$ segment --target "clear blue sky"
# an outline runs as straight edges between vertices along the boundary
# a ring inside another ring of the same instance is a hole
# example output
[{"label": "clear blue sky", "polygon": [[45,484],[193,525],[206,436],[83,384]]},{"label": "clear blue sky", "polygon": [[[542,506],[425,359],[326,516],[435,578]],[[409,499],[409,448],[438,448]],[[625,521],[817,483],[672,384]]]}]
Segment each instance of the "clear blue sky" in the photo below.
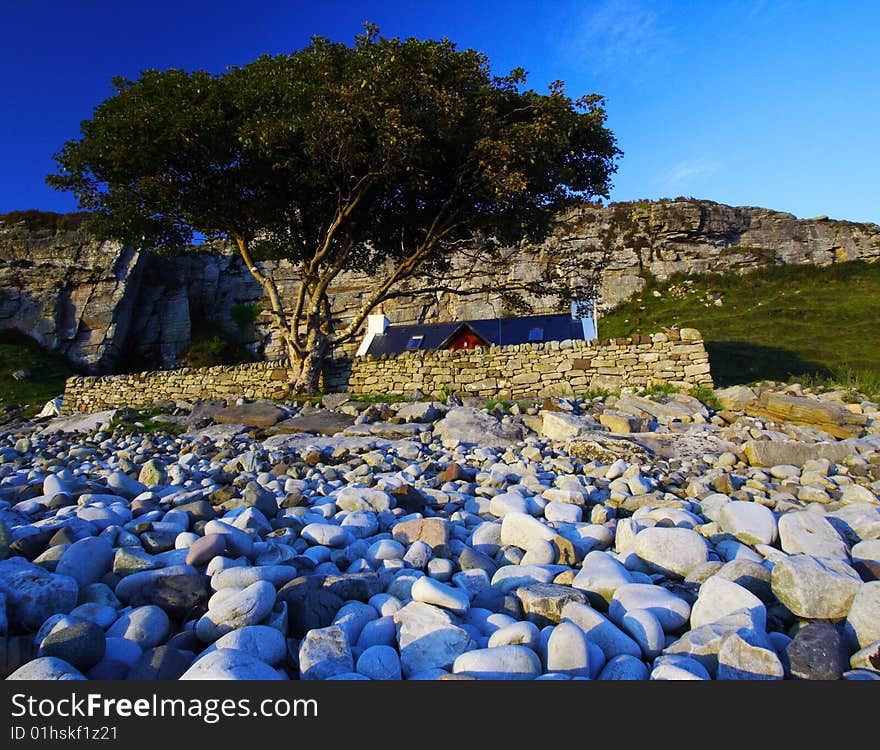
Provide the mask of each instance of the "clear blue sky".
[{"label": "clear blue sky", "polygon": [[0,212],[28,208],[67,211],[77,208],[70,194],[53,192],[42,180],[55,167],[51,157],[66,140],[79,136],[79,124],[109,94],[112,75],[135,77],[142,69],[174,67],[222,72],[227,65],[243,65],[261,54],[288,52],[306,45],[315,34],[350,43],[368,19],[378,24],[384,36],[444,37],[486,53],[498,74],[520,65],[530,72],[529,85],[542,92],[551,80],[562,79],[570,96],[598,92],[607,98],[608,122],[624,152],[611,196],[613,200],[691,196],[737,205],[765,206],[807,217],[825,213],[833,218],[880,222],[880,50],[880,2],[847,0],[460,0],[358,2],[338,0],[215,0],[211,1],[7,0],[2,3],[3,43],[0,47]]}]

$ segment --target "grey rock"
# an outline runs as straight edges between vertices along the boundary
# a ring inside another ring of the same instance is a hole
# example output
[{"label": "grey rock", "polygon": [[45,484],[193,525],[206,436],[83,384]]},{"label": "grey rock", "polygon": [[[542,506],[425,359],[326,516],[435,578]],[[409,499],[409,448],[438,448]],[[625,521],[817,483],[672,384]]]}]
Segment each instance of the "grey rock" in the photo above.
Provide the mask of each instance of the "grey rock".
[{"label": "grey rock", "polygon": [[355,417],[350,415],[339,412],[326,410],[306,415],[299,415],[279,421],[266,432],[273,435],[282,434],[294,434],[303,433],[332,436],[343,432],[355,423]]},{"label": "grey rock", "polygon": [[748,545],[765,544],[772,544],[777,538],[777,521],[770,509],[756,502],[733,501],[724,505],[721,509],[719,517],[719,524],[723,531],[731,534],[740,541]]},{"label": "grey rock", "polygon": [[590,677],[590,652],[587,637],[583,630],[571,621],[563,621],[554,627],[547,642],[546,666],[548,671],[561,673],[574,677]]},{"label": "grey rock", "polygon": [[642,654],[641,648],[634,640],[616,625],[606,618],[603,614],[584,604],[573,602],[566,605],[562,612],[563,620],[571,621],[583,630],[588,639],[600,647],[605,657],[609,661],[615,657],[624,654],[640,659]]},{"label": "grey rock", "polygon": [[81,539],[75,542],[68,547],[59,561],[56,570],[56,574],[69,576],[77,581],[78,586],[83,587],[91,583],[97,582],[113,566],[114,551],[110,542],[104,537],[100,536]]},{"label": "grey rock", "polygon": [[687,601],[659,586],[641,583],[632,583],[620,587],[616,590],[609,607],[609,618],[614,622],[619,623],[626,612],[633,609],[646,609],[652,612],[660,622],[666,632],[675,632],[684,626],[689,620],[691,608]]},{"label": "grey rock", "polygon": [[861,587],[852,601],[846,620],[846,630],[851,642],[861,649],[880,639],[880,581],[865,582]]},{"label": "grey rock", "polygon": [[465,675],[479,679],[498,680],[516,680],[535,679],[541,672],[541,663],[537,654],[530,648],[520,645],[504,645],[496,647],[471,650],[457,657],[453,665],[452,673]]},{"label": "grey rock", "polygon": [[633,656],[625,654],[621,654],[608,660],[597,679],[602,680],[647,680],[649,675],[648,667],[639,659]]},{"label": "grey rock", "polygon": [[461,654],[476,648],[476,644],[468,632],[455,624],[451,616],[444,610],[429,604],[418,602],[411,602],[393,614],[397,632],[397,637],[401,658],[401,669],[405,678],[436,668],[446,669],[451,668],[456,658]]},{"label": "grey rock", "polygon": [[107,637],[125,638],[136,643],[144,650],[161,644],[167,639],[170,632],[171,626],[168,616],[162,609],[154,605],[137,607],[122,615],[106,632]]},{"label": "grey rock", "polygon": [[654,570],[661,573],[684,578],[692,570],[708,560],[708,547],[704,539],[693,530],[682,528],[649,527],[639,532],[635,538],[633,551]]},{"label": "grey rock", "polygon": [[402,675],[399,656],[396,650],[388,645],[373,645],[363,650],[357,661],[357,672],[373,680],[402,680]]},{"label": "grey rock", "polygon": [[777,599],[797,616],[814,619],[837,619],[846,617],[854,598],[863,584],[857,573],[848,565],[842,561],[825,558],[820,559],[807,555],[799,554],[781,560],[774,566],[771,576],[772,590]]},{"label": "grey rock", "polygon": [[784,655],[791,678],[805,680],[838,680],[849,667],[850,654],[846,642],[845,634],[841,628],[829,623],[813,622],[801,628],[787,647]]},{"label": "grey rock", "polygon": [[30,661],[17,669],[5,679],[10,680],[83,680],[88,679],[70,664],[59,658],[51,656],[45,656]]},{"label": "grey rock", "polygon": [[835,529],[823,516],[813,512],[803,511],[794,511],[781,515],[778,525],[781,549],[791,555],[802,553],[818,557],[834,558],[844,560],[848,559],[848,547]]},{"label": "grey rock", "polygon": [[261,580],[246,587],[218,604],[215,609],[209,608],[207,613],[199,619],[196,625],[196,632],[200,640],[206,643],[211,643],[232,630],[251,625],[260,624],[271,612],[276,600],[276,592],[274,586],[267,581]]},{"label": "grey rock", "polygon": [[270,427],[286,417],[288,413],[270,401],[256,401],[249,403],[232,405],[216,411],[213,416],[214,421],[219,424],[242,424],[249,427],[266,428]]},{"label": "grey rock", "polygon": [[162,645],[145,650],[141,656],[130,668],[125,679],[132,680],[179,680],[193,664],[193,654],[167,645]]},{"label": "grey rock", "polygon": [[516,594],[522,603],[523,610],[529,620],[541,626],[559,622],[562,618],[562,612],[569,602],[586,603],[587,599],[585,594],[573,587],[554,584],[539,583],[520,587],[516,589]]},{"label": "grey rock", "polygon": [[85,673],[103,658],[105,649],[105,637],[104,630],[94,622],[82,621],[52,632],[44,639],[40,645],[39,655],[56,657],[70,664],[81,672]]},{"label": "grey rock", "polygon": [[445,417],[434,424],[434,433],[445,444],[453,443],[470,444],[490,448],[505,448],[516,444],[523,439],[523,427],[510,423],[505,423],[479,409],[468,407],[454,407],[449,410]]},{"label": "grey rock", "polygon": [[6,598],[6,609],[9,623],[25,630],[36,631],[49,616],[58,613],[68,613],[77,605],[79,588],[75,579],[68,576],[48,572],[39,566],[17,557],[13,557],[0,562],[0,591]]},{"label": "grey rock", "polygon": [[650,661],[657,657],[665,646],[665,635],[662,626],[657,618],[652,612],[642,609],[633,609],[628,611],[622,616],[620,624],[622,629],[632,637],[641,648],[644,659]]},{"label": "grey rock", "polygon": [[745,588],[723,577],[713,576],[700,586],[698,597],[691,610],[690,623],[692,628],[698,628],[709,623],[716,622],[740,610],[745,610],[756,630],[763,631],[766,627],[766,608],[761,600]]},{"label": "grey rock", "polygon": [[284,678],[277,670],[248,653],[234,649],[224,648],[215,651],[196,661],[192,665],[179,679],[184,680],[279,680]]},{"label": "grey rock", "polygon": [[725,636],[722,640],[718,655],[717,680],[780,680],[784,678],[784,669],[782,663],[776,653],[771,649],[751,643],[736,632]]},{"label": "grey rock", "polygon": [[633,582],[630,572],[622,563],[605,551],[595,550],[588,553],[583,560],[581,567],[571,585],[585,592],[591,603],[598,606],[607,605],[613,597],[615,591],[621,586]]},{"label": "grey rock", "polygon": [[338,674],[354,671],[354,661],[349,641],[343,628],[334,625],[325,628],[312,630],[308,632],[300,645],[299,652],[299,664],[301,680],[322,680]]},{"label": "grey rock", "polygon": [[250,625],[230,632],[222,636],[207,648],[204,653],[219,649],[235,649],[250,654],[261,661],[272,666],[277,666],[283,662],[287,653],[287,647],[284,635],[275,628],[263,625]]}]

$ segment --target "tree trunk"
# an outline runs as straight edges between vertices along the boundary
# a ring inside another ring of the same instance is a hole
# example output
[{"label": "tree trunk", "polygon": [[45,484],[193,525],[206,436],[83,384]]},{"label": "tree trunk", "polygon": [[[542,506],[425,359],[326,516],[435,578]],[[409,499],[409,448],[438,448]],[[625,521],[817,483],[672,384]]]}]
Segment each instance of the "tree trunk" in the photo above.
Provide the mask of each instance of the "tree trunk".
[{"label": "tree trunk", "polygon": [[328,347],[327,337],[319,332],[313,331],[309,334],[306,352],[300,361],[300,371],[296,380],[293,384],[293,392],[298,393],[317,393],[320,387],[320,380],[323,368],[324,360]]}]

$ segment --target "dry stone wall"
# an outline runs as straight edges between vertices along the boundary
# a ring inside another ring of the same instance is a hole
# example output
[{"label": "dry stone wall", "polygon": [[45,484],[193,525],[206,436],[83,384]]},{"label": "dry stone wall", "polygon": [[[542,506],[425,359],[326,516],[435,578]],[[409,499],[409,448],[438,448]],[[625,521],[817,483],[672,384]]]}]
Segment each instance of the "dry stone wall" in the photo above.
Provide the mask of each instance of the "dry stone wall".
[{"label": "dry stone wall", "polygon": [[[587,342],[569,340],[470,350],[410,352],[395,356],[369,356],[331,361],[324,374],[325,391],[347,390],[356,394],[382,393],[401,394],[417,390],[429,395],[449,390],[475,396],[504,399],[577,394],[600,388],[611,390],[666,382],[681,387],[712,386],[709,359],[700,333],[692,328],[629,338]],[[286,386],[295,374],[284,360],[234,366],[146,372],[126,375],[73,377],[66,382],[63,413],[91,411],[124,406],[143,407],[159,402],[216,398],[282,399],[287,395]]]}]

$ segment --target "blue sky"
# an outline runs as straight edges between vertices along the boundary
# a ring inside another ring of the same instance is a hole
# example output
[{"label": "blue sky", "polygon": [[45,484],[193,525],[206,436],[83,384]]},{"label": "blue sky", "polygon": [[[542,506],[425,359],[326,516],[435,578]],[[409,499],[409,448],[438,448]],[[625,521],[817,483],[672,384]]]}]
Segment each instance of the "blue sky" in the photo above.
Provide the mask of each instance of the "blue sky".
[{"label": "blue sky", "polygon": [[542,92],[554,79],[562,79],[572,97],[595,92],[607,97],[608,122],[623,152],[611,197],[615,200],[686,196],[787,211],[804,218],[822,214],[841,219],[880,222],[880,64],[876,36],[880,23],[880,1],[816,0],[551,0],[387,1],[377,2],[249,0],[114,2],[103,0],[10,0],[3,3],[4,43],[0,47],[0,212],[16,209],[75,210],[74,198],[46,187],[43,177],[55,168],[51,157],[109,93],[113,75],[136,77],[141,69],[173,67],[221,72],[228,65],[243,65],[261,54],[288,52],[306,45],[315,34],[350,43],[367,19],[378,24],[384,36],[448,37],[459,45],[485,51],[498,74],[520,65],[529,71],[528,85]]}]

